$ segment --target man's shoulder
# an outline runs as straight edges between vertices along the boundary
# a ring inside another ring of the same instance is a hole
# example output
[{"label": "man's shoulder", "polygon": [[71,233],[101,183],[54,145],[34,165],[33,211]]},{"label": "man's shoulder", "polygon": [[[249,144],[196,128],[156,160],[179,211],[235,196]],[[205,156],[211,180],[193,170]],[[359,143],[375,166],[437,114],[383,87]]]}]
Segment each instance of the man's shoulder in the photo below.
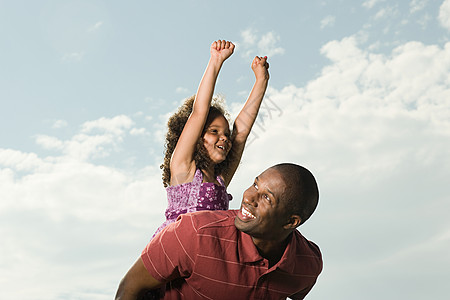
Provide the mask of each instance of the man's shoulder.
[{"label": "man's shoulder", "polygon": [[228,227],[232,225],[234,228],[234,219],[237,214],[237,210],[217,210],[213,211],[205,210],[206,211],[201,211],[190,213],[185,214],[180,217],[186,222],[190,222],[196,231],[203,230],[210,228],[224,227]]},{"label": "man's shoulder", "polygon": [[323,267],[322,256],[319,246],[314,242],[309,240],[302,235],[299,231],[295,230],[294,233],[295,239],[295,244],[296,244],[294,248],[296,253],[295,252],[297,262],[301,262],[300,266],[305,264],[309,265],[310,271],[319,275]]},{"label": "man's shoulder", "polygon": [[322,255],[319,246],[314,242],[310,240],[305,237],[297,230],[294,231],[294,232],[296,247],[295,246],[296,251],[300,252],[307,255],[316,257],[321,260]]}]

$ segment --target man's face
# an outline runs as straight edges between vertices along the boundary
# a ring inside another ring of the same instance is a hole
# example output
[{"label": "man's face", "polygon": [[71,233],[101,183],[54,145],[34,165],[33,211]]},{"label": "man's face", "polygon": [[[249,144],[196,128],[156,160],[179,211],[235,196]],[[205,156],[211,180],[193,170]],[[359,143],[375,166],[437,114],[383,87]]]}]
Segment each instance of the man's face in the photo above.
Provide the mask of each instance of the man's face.
[{"label": "man's face", "polygon": [[240,210],[235,219],[235,225],[239,230],[248,234],[255,238],[267,240],[276,240],[281,238],[282,234],[285,230],[283,227],[288,221],[288,216],[283,198],[287,187],[287,185],[281,173],[275,169],[270,168],[255,178],[254,183],[244,192]]}]

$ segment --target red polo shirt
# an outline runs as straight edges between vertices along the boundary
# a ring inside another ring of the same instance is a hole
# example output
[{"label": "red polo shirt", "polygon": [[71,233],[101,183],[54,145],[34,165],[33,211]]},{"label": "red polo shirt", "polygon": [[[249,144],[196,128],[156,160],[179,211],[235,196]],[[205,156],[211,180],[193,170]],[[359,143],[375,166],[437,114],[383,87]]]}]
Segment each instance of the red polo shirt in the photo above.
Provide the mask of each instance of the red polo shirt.
[{"label": "red polo shirt", "polygon": [[174,223],[168,226],[156,236],[152,240],[143,251],[141,257],[146,268],[154,278],[162,282],[171,282],[166,290],[164,299],[284,299],[288,297],[295,299],[303,299],[313,286],[322,269],[321,253],[317,245],[305,239],[298,231],[294,231],[291,239],[280,261],[268,269],[268,261],[260,256],[250,236],[238,230],[234,224],[234,219],[237,213],[236,209],[226,211],[203,211],[183,215]]}]

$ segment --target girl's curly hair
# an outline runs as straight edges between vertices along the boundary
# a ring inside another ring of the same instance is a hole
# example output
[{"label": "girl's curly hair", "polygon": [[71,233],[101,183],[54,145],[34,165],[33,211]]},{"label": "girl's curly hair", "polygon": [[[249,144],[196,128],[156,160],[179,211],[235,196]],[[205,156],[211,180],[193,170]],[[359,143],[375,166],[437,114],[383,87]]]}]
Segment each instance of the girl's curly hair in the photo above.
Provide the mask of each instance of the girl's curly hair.
[{"label": "girl's curly hair", "polygon": [[[170,117],[167,124],[168,128],[165,144],[165,155],[163,163],[160,167],[162,171],[163,186],[167,188],[170,184],[170,179],[171,175],[170,170],[170,163],[173,152],[185,125],[192,111],[195,98],[195,95],[186,99],[182,106]],[[194,159],[197,169],[206,169],[212,162],[203,143],[203,137],[205,128],[212,122],[214,118],[220,115],[225,117],[227,119],[228,115],[223,106],[223,101],[219,98],[213,98],[205,125],[201,136],[197,142],[196,149],[194,153]],[[227,155],[225,160],[215,166],[214,175],[225,175],[227,174],[231,158],[231,155]]]}]

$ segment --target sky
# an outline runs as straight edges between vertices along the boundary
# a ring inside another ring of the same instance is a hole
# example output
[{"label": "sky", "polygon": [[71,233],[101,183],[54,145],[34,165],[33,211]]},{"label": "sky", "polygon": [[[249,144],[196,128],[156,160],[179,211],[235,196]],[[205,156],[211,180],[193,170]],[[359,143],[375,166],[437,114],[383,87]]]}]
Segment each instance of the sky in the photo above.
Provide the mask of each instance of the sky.
[{"label": "sky", "polygon": [[188,97],[194,94],[208,61],[210,44],[219,38],[233,41],[237,48],[221,69],[215,93],[225,98],[231,120],[241,108],[255,80],[250,65],[254,55],[268,56],[270,76],[269,86],[256,123],[251,134],[240,166],[228,189],[233,196],[230,208],[239,208],[243,192],[263,170],[279,162],[294,162],[310,169],[319,183],[320,201],[315,214],[299,229],[306,237],[320,245],[325,268],[307,299],[388,300],[448,299],[450,292],[450,183],[450,0],[282,1],[127,1],[8,1],[0,0],[0,237],[0,299],[93,299],[113,299],[120,280],[135,261],[157,227],[162,223],[167,202],[159,167],[162,162],[167,117]]}]

